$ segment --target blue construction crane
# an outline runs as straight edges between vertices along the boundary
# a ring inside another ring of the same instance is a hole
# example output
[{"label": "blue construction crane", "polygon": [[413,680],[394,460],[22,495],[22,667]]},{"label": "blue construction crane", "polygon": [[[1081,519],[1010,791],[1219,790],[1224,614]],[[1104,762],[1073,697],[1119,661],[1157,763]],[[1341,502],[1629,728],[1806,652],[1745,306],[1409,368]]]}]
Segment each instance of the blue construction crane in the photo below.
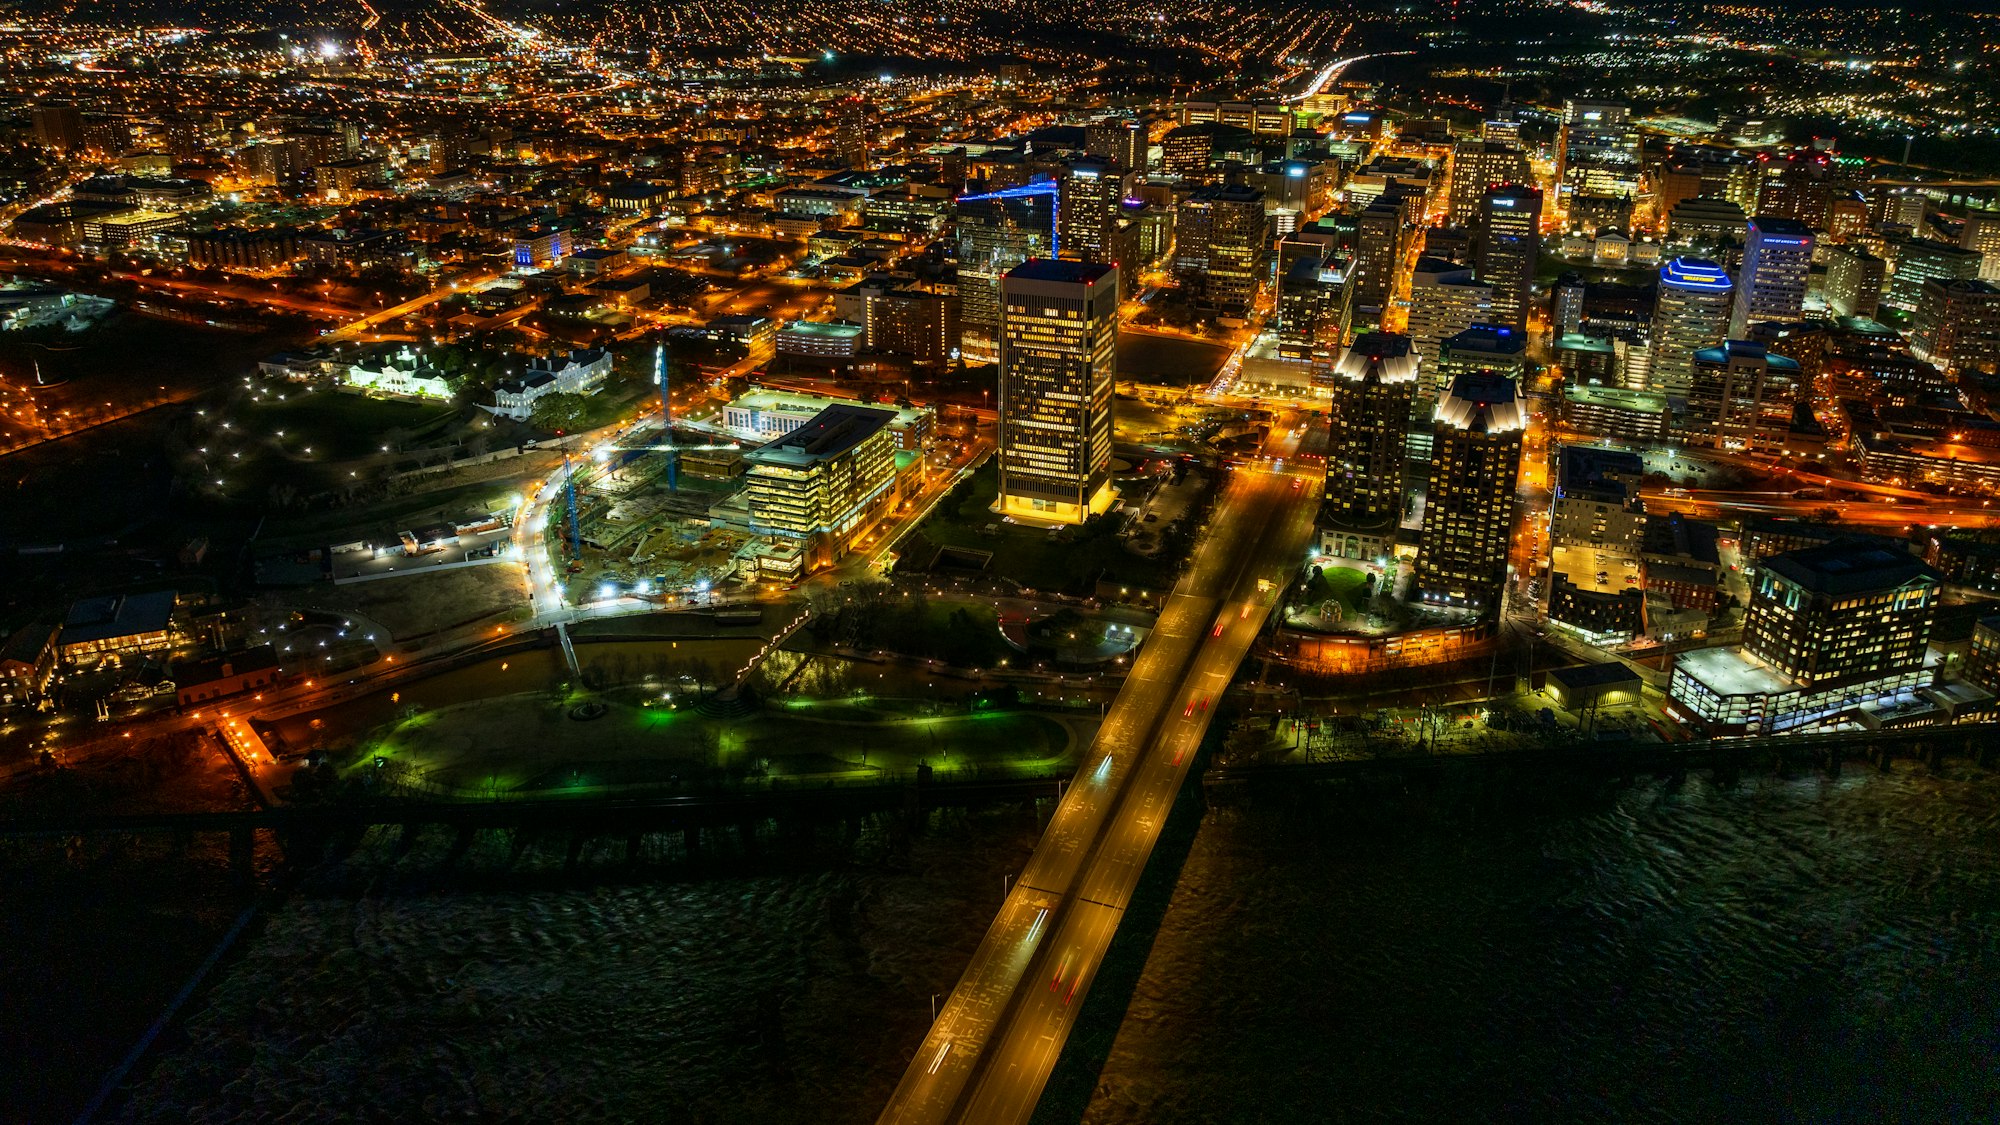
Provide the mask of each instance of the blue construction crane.
[{"label": "blue construction crane", "polygon": [[569,556],[573,563],[579,560],[581,555],[580,536],[580,525],[575,485],[575,475],[565,442],[564,454],[565,484],[569,549]]},{"label": "blue construction crane", "polygon": [[678,450],[674,440],[671,392],[667,371],[664,342],[656,345],[655,370],[655,382],[658,387],[663,412],[664,442],[662,449],[666,458],[666,476],[670,492],[677,492]]}]

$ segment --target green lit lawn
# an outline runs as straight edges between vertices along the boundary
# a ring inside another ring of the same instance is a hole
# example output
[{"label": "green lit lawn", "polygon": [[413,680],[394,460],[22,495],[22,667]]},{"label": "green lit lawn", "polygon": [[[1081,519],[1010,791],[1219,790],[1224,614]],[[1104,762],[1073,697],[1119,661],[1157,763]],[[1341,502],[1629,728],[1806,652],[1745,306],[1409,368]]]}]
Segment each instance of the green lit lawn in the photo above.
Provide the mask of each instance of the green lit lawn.
[{"label": "green lit lawn", "polygon": [[412,769],[453,796],[516,795],[680,783],[693,788],[720,778],[759,777],[798,783],[858,783],[912,774],[922,761],[949,773],[975,766],[989,775],[1036,775],[1066,767],[1095,720],[1057,719],[1024,711],[929,717],[913,714],[922,701],[799,701],[738,719],[713,719],[673,707],[657,693],[613,692],[604,718],[578,722],[546,694],[519,695],[420,714],[374,732],[361,742],[348,771],[371,770],[374,756]]},{"label": "green lit lawn", "polygon": [[1364,570],[1346,567],[1328,566],[1323,570],[1322,575],[1333,597],[1337,598],[1351,611],[1360,611],[1367,597],[1361,592],[1369,576]]}]

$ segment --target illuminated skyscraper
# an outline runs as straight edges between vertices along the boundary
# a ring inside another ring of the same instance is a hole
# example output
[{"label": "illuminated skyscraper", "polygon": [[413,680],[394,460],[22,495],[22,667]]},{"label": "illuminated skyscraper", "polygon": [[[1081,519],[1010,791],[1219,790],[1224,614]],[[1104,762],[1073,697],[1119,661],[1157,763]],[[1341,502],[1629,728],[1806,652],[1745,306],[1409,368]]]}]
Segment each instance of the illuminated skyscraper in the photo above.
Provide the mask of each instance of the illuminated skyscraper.
[{"label": "illuminated skyscraper", "polygon": [[1489,141],[1464,141],[1454,146],[1448,210],[1448,223],[1453,226],[1468,226],[1474,221],[1485,193],[1496,186],[1526,183],[1532,172],[1526,156],[1519,148]]},{"label": "illuminated skyscraper", "polygon": [[1056,225],[1058,186],[1054,181],[1040,181],[985,194],[960,197],[957,202],[958,275],[965,354],[990,361],[997,357],[1000,316],[1000,280],[1009,270],[1031,259],[1053,257],[1057,247]]},{"label": "illuminated skyscraper", "polygon": [[1673,395],[1687,394],[1696,350],[1720,344],[1727,337],[1734,286],[1726,271],[1715,263],[1704,259],[1681,257],[1669,261],[1660,269],[1660,280],[1650,332],[1649,361],[1643,386],[1634,379],[1630,382],[1632,389],[1650,389]]},{"label": "illuminated skyscraper", "polygon": [[1222,309],[1238,312],[1249,309],[1267,278],[1271,250],[1262,192],[1254,188],[1230,186],[1199,189],[1182,204],[1177,221],[1175,271]]},{"label": "illuminated skyscraper", "polygon": [[1107,510],[1115,498],[1111,488],[1112,424],[1119,306],[1117,269],[1108,265],[1042,259],[1015,266],[1001,281],[1002,330],[1000,352],[999,451],[999,512],[1036,521],[1074,524]]},{"label": "illuminated skyscraper", "polygon": [[1692,385],[1687,393],[1687,430],[1681,437],[1687,443],[1773,455],[1782,451],[1788,438],[1800,373],[1799,363],[1787,357],[1769,353],[1761,343],[1731,339],[1719,346],[1701,348],[1694,353]]},{"label": "illuminated skyscraper", "polygon": [[1385,553],[1403,511],[1402,471],[1411,403],[1418,381],[1418,361],[1406,336],[1367,332],[1356,337],[1333,368],[1323,513],[1339,532],[1329,540],[1355,539],[1354,551],[1336,551],[1343,556],[1373,558]]},{"label": "illuminated skyscraper", "polygon": [[1472,258],[1478,280],[1493,288],[1490,322],[1525,330],[1534,276],[1539,265],[1541,193],[1534,188],[1510,185],[1486,191],[1480,198],[1473,225]]},{"label": "illuminated skyscraper", "polygon": [[1565,100],[1562,126],[1558,135],[1557,186],[1562,213],[1570,214],[1580,196],[1608,200],[1633,198],[1638,192],[1641,169],[1641,139],[1636,124],[1630,120],[1629,106],[1619,103],[1574,99]]},{"label": "illuminated skyscraper", "polygon": [[1862,246],[1850,245],[1833,249],[1828,256],[1824,290],[1829,308],[1839,316],[1875,317],[1879,310],[1886,273],[1886,262]]},{"label": "illuminated skyscraper", "polygon": [[1295,259],[1279,282],[1278,313],[1278,353],[1283,358],[1299,361],[1310,361],[1315,352],[1339,343],[1344,333],[1347,312],[1345,280],[1339,269],[1340,263],[1310,257]]},{"label": "illuminated skyscraper", "polygon": [[1146,164],[1148,136],[1145,128],[1137,121],[1121,118],[1109,118],[1089,124],[1086,128],[1084,149],[1088,154],[1114,162],[1125,171],[1134,173],[1143,172]]},{"label": "illuminated skyscraper", "polygon": [[1059,211],[1059,243],[1062,256],[1076,260],[1117,264],[1113,248],[1114,238],[1124,199],[1129,194],[1130,176],[1111,161],[1088,157],[1068,164],[1061,184]]},{"label": "illuminated skyscraper", "polygon": [[1796,220],[1760,214],[1749,221],[1746,244],[1736,285],[1736,298],[1730,318],[1730,338],[1745,338],[1750,324],[1764,322],[1795,322],[1801,319],[1814,245],[1813,230]]},{"label": "illuminated skyscraper", "polygon": [[869,146],[871,128],[869,105],[858,97],[842,99],[837,109],[834,140],[835,153],[853,170],[866,170],[870,167]]},{"label": "illuminated skyscraper", "polygon": [[1505,583],[1514,519],[1525,415],[1514,381],[1502,375],[1483,373],[1458,376],[1436,406],[1433,447],[1415,574],[1416,588],[1425,600],[1483,608],[1494,606]]}]

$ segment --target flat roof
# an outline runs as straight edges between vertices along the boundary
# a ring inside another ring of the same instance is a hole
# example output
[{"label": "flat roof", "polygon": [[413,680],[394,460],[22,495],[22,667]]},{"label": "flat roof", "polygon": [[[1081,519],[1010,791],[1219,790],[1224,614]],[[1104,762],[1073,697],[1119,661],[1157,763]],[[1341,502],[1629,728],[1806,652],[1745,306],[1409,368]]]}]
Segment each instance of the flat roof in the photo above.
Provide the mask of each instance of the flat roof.
[{"label": "flat roof", "polygon": [[1615,387],[1564,383],[1564,398],[1573,403],[1651,414],[1663,414],[1668,408],[1667,396],[1663,393]]},{"label": "flat roof", "polygon": [[168,627],[176,595],[171,589],[138,594],[102,596],[80,600],[72,605],[63,625],[60,643],[66,645],[94,642],[163,631]]},{"label": "flat roof", "polygon": [[1618,660],[1577,666],[1552,669],[1546,674],[1573,689],[1639,682],[1638,674]]},{"label": "flat roof", "polygon": [[810,420],[787,434],[747,454],[749,460],[800,467],[827,460],[847,453],[889,425],[897,417],[892,410],[871,408],[852,403],[836,402],[824,408]]},{"label": "flat roof", "polygon": [[1904,551],[1875,542],[1841,539],[1822,545],[1779,554],[1766,559],[1763,565],[1778,575],[1805,588],[1834,595],[1874,590],[1894,589],[1918,580],[1937,585],[1941,575],[1920,559]]},{"label": "flat roof", "polygon": [[1005,276],[1009,279],[1086,284],[1093,283],[1112,272],[1115,267],[1099,263],[1090,263],[1053,259],[1031,259],[1015,267]]},{"label": "flat roof", "polygon": [[1754,661],[1738,648],[1710,648],[1681,652],[1676,658],[1675,669],[1698,681],[1718,695],[1733,696],[1782,693],[1797,690],[1797,685],[1764,665]]},{"label": "flat roof", "polygon": [[864,326],[843,322],[791,321],[780,330],[781,334],[849,338],[861,335],[865,330]]}]

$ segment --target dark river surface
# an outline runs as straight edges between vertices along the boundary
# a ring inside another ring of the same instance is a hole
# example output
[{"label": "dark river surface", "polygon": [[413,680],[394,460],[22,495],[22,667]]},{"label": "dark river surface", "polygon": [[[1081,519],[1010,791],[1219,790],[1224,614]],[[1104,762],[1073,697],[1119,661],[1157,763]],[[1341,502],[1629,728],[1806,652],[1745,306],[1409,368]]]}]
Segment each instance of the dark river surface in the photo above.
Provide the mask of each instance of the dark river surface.
[{"label": "dark river surface", "polygon": [[[1082,1063],[1037,1118],[1092,1122],[1833,1122],[2000,1121],[2000,777],[1974,772],[1940,777],[1902,766],[1891,775],[1639,783],[1611,793],[1317,795],[1212,808],[1188,821],[1193,839],[1166,846],[1157,934],[1125,945],[1126,983],[1091,995],[1099,1042],[1079,1031]],[[765,860],[696,875],[667,863],[640,875],[563,878],[560,846],[515,858],[486,842],[441,874],[442,839],[400,856],[386,833],[291,897],[235,959],[115,1116],[131,1122],[424,1121],[871,1122],[927,1024],[930,993],[949,989],[1036,836],[1037,819],[1021,808],[955,816],[908,840],[878,825],[807,862]]]}]

